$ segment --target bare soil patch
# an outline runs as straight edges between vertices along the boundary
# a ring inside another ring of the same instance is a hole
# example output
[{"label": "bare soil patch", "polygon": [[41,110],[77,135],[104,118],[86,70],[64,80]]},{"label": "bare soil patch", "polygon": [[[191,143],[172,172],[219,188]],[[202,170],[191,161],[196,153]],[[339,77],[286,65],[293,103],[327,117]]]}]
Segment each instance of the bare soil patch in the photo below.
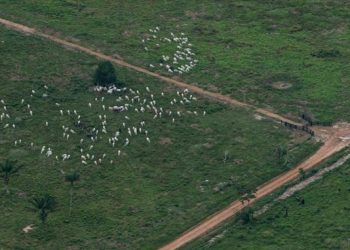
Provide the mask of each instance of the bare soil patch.
[{"label": "bare soil patch", "polygon": [[115,53],[111,56],[120,60],[123,60],[123,56],[122,58],[119,54]]},{"label": "bare soil patch", "polygon": [[191,124],[190,127],[192,128],[200,131],[207,134],[207,133],[211,133],[213,130],[210,128],[203,128],[201,127],[197,124]]},{"label": "bare soil patch", "polygon": [[208,149],[212,148],[214,146],[210,143],[206,143],[202,144],[203,146],[204,147]]},{"label": "bare soil patch", "polygon": [[123,36],[126,38],[128,38],[132,35],[132,31],[127,30],[123,32]]},{"label": "bare soil patch", "polygon": [[208,90],[213,92],[217,92],[220,90],[214,85],[208,85],[207,88]]},{"label": "bare soil patch", "polygon": [[262,116],[258,114],[254,114],[254,118],[257,120],[261,120],[264,118]]},{"label": "bare soil patch", "polygon": [[170,138],[165,137],[161,137],[159,141],[159,144],[163,145],[167,145],[172,144],[172,142]]},{"label": "bare soil patch", "polygon": [[278,81],[273,83],[272,82],[271,86],[276,89],[281,90],[285,90],[290,88],[294,85],[292,84],[287,82],[279,81]]},{"label": "bare soil patch", "polygon": [[193,20],[198,19],[200,17],[205,16],[205,13],[196,11],[191,11],[187,10],[186,12],[185,10],[185,14],[187,17],[191,17],[192,19]]}]

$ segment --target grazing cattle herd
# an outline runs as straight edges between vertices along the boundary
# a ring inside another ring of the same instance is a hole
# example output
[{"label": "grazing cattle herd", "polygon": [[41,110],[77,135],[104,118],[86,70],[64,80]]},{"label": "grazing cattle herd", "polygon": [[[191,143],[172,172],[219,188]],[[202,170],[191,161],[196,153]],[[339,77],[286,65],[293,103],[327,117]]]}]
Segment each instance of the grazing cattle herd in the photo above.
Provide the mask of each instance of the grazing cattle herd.
[{"label": "grazing cattle herd", "polygon": [[[199,110],[188,110],[197,99],[186,89],[182,91],[178,90],[175,94],[161,92],[158,96],[146,86],[144,91],[136,90],[129,88],[118,88],[113,85],[109,87],[97,86],[93,88],[94,93],[93,100],[87,100],[87,106],[79,112],[79,107],[73,108],[64,108],[66,104],[56,102],[54,106],[56,117],[50,117],[35,111],[36,100],[49,98],[49,87],[45,84],[43,94],[38,90],[32,90],[29,96],[21,99],[19,109],[15,108],[11,99],[11,105],[7,105],[7,101],[1,99],[2,113],[0,117],[0,124],[3,129],[19,130],[25,128],[20,124],[24,122],[36,122],[39,118],[43,133],[53,127],[54,135],[58,138],[53,138],[44,145],[34,141],[29,141],[25,136],[20,138],[21,133],[14,133],[14,147],[26,147],[39,154],[49,158],[53,157],[57,161],[65,161],[79,158],[82,165],[98,165],[104,162],[114,163],[132,143],[134,137],[144,137],[146,144],[151,144],[151,138],[156,136],[156,132],[151,132],[153,122],[159,119],[167,120],[173,125],[182,116],[199,115]],[[75,152],[62,151],[62,149],[56,149],[53,142],[58,140],[68,145],[77,144]],[[110,145],[110,150],[101,149],[101,144]],[[206,111],[201,111],[202,116],[206,115]]]},{"label": "grazing cattle herd", "polygon": [[149,64],[149,68],[163,68],[169,73],[174,74],[176,73],[181,75],[182,74],[190,72],[198,63],[198,60],[195,58],[196,54],[192,50],[192,45],[189,40],[182,31],[178,36],[172,32],[170,32],[169,37],[165,36],[161,31],[159,27],[153,29],[149,29],[149,33],[144,34],[144,38],[142,39],[142,43],[146,52],[154,54],[160,57],[159,58],[158,62]]}]

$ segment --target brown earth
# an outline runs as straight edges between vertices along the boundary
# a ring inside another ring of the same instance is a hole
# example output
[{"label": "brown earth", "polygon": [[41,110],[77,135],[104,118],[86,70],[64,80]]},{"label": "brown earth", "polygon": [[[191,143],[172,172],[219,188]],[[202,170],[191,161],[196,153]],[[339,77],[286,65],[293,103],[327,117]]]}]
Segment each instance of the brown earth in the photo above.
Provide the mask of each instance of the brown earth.
[{"label": "brown earth", "polygon": [[202,236],[237,213],[245,207],[253,203],[257,200],[271,193],[288,182],[298,177],[299,173],[299,169],[307,170],[313,167],[333,154],[339,151],[350,144],[350,126],[347,124],[339,124],[329,128],[316,128],[317,131],[323,130],[327,130],[327,132],[323,133],[325,143],[316,153],[293,169],[278,176],[257,188],[257,192],[255,194],[255,198],[251,199],[249,203],[243,203],[239,200],[234,201],[228,206],[222,210],[210,216],[199,224],[190,229],[173,241],[159,249],[166,250],[176,249],[201,236]]},{"label": "brown earth", "polygon": [[272,83],[272,87],[276,89],[283,90],[284,90],[288,89],[292,87],[292,84],[290,83],[280,81]]},{"label": "brown earth", "polygon": [[[302,163],[293,169],[274,178],[256,189],[255,199],[251,199],[249,204],[237,200],[233,202],[228,206],[222,210],[209,217],[199,224],[190,229],[173,241],[161,248],[163,250],[174,249],[178,248],[199,237],[206,233],[237,213],[239,211],[245,207],[275,190],[290,181],[296,178],[299,174],[299,169],[307,170],[313,167],[322,161],[350,144],[350,128],[349,124],[342,123],[331,127],[314,127],[316,137],[325,142],[323,146],[313,155]],[[258,108],[250,104],[244,103],[227,96],[217,93],[208,91],[196,86],[155,73],[141,67],[130,64],[120,59],[117,59],[71,42],[64,40],[55,36],[44,33],[35,29],[0,18],[0,23],[10,29],[14,29],[23,33],[42,37],[62,45],[66,48],[78,50],[101,59],[110,61],[121,66],[158,78],[177,87],[187,89],[193,92],[213,100],[231,105],[236,106],[254,109],[256,113],[260,114],[279,121],[286,122],[299,126],[303,124],[291,120],[266,109]]]},{"label": "brown earth", "polygon": [[71,42],[57,37],[53,35],[47,34],[32,28],[0,18],[0,24],[2,24],[8,28],[16,30],[26,34],[30,34],[48,39],[62,45],[66,48],[75,49],[96,57],[101,59],[110,61],[116,64],[157,78],[173,85],[180,88],[187,89],[193,92],[208,98],[224,103],[236,106],[251,108],[255,109],[257,113],[261,114],[280,121],[286,122],[300,126],[301,124],[293,121],[287,118],[283,117],[268,110],[257,108],[252,105],[245,103],[239,101],[228,96],[223,95],[219,93],[213,92],[208,91],[196,86],[177,80],[167,77],[161,75],[150,71],[141,67],[130,64],[120,59],[115,58]]}]

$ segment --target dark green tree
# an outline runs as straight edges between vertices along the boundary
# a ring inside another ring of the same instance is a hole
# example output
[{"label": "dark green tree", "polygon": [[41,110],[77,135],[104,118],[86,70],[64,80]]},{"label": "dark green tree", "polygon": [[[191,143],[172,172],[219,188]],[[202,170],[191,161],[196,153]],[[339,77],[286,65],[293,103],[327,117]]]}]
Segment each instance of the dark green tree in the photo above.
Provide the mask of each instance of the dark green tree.
[{"label": "dark green tree", "polygon": [[1,163],[0,164],[0,175],[3,179],[5,187],[6,193],[8,194],[10,193],[9,189],[9,185],[10,177],[18,172],[19,170],[22,166],[18,166],[16,165],[16,161],[11,161],[7,159],[5,162]]},{"label": "dark green tree", "polygon": [[32,209],[34,212],[38,212],[39,218],[42,223],[45,223],[48,215],[50,212],[54,211],[55,208],[57,204],[56,200],[54,197],[47,194],[46,194],[41,197],[36,197],[30,200],[31,206],[32,204]]},{"label": "dark green tree", "polygon": [[118,83],[117,82],[117,79],[114,67],[111,62],[107,61],[104,61],[99,63],[94,75],[94,82],[96,85],[103,86],[107,86]]},{"label": "dark green tree", "polygon": [[78,172],[76,171],[74,171],[68,174],[66,174],[65,179],[65,181],[70,183],[70,200],[69,217],[71,214],[73,198],[73,189],[74,183],[80,179],[80,176]]}]

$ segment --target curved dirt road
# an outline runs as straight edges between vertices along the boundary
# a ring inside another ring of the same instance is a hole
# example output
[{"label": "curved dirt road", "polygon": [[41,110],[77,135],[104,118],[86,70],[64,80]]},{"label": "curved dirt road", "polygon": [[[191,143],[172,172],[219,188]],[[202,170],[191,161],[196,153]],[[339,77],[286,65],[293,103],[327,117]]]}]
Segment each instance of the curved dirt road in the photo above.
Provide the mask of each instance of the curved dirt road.
[{"label": "curved dirt road", "polygon": [[340,137],[346,137],[350,135],[350,128],[347,124],[344,127],[336,125],[329,133],[328,138],[325,143],[316,153],[293,169],[278,176],[257,188],[254,199],[251,199],[249,204],[248,203],[242,204],[240,200],[235,201],[225,208],[209,217],[199,224],[191,228],[176,239],[163,247],[159,250],[171,250],[176,249],[205,234],[234,215],[248,205],[253,203],[257,200],[271,193],[288,182],[299,176],[299,169],[307,170],[313,167],[333,154],[339,151],[350,144],[350,140],[341,140]]},{"label": "curved dirt road", "polygon": [[28,27],[23,25],[0,18],[0,23],[10,29],[16,30],[23,33],[39,36],[55,42],[69,48],[81,51],[83,52],[101,59],[110,61],[116,64],[157,78],[183,89],[187,88],[193,92],[206,97],[217,101],[235,106],[246,107],[255,109],[256,112],[276,120],[290,123],[298,126],[302,126],[302,124],[281,116],[270,111],[265,109],[257,108],[255,106],[245,103],[239,101],[228,96],[223,95],[219,93],[211,92],[203,89],[199,87],[158,74],[141,67],[130,64],[124,61],[104,54],[68,41],[64,40],[52,35],[46,34],[33,28]]}]

